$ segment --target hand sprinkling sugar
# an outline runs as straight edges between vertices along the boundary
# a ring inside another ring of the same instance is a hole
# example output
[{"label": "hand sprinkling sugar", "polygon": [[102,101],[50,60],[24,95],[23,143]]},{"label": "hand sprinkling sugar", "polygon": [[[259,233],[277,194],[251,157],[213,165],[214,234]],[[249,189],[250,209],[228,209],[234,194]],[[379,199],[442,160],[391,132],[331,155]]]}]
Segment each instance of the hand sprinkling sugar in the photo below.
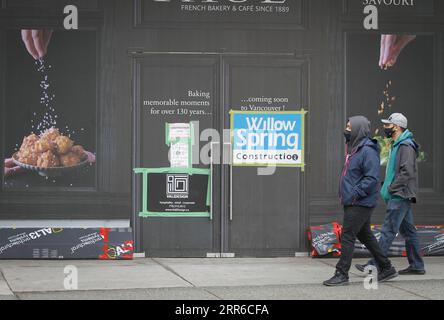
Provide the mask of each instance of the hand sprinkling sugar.
[{"label": "hand sprinkling sugar", "polygon": [[416,35],[395,35],[381,35],[380,51],[380,55],[379,64],[380,68],[386,70],[390,67],[394,66],[397,60],[399,55],[406,46],[412,41],[416,38]]},{"label": "hand sprinkling sugar", "polygon": [[28,52],[35,60],[43,58],[46,55],[48,46],[52,35],[53,30],[31,30],[25,29],[21,31],[22,39]]}]

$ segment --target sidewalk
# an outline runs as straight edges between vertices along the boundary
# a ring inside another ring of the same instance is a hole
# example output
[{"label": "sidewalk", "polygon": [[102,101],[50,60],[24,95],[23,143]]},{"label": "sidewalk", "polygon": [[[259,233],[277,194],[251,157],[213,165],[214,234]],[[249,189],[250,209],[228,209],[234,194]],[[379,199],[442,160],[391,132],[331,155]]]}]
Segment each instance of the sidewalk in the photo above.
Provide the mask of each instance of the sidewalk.
[{"label": "sidewalk", "polygon": [[[368,290],[364,288],[363,281],[365,276],[352,267],[349,286],[332,288],[323,286],[321,282],[332,276],[337,259],[283,258],[208,258],[200,259],[192,258],[182,259],[157,258],[137,259],[130,261],[107,261],[85,260],[81,261],[53,260],[40,261],[36,260],[0,260],[0,299],[167,299],[256,299],[260,300],[289,299],[381,299],[444,299],[444,257],[425,257],[427,274],[423,276],[400,276],[392,281],[379,284],[378,290]],[[66,265],[75,265],[78,271],[78,290],[64,290],[64,269]],[[404,268],[407,264],[406,258],[392,258],[396,269]],[[367,259],[355,259],[352,263],[362,263]]]}]

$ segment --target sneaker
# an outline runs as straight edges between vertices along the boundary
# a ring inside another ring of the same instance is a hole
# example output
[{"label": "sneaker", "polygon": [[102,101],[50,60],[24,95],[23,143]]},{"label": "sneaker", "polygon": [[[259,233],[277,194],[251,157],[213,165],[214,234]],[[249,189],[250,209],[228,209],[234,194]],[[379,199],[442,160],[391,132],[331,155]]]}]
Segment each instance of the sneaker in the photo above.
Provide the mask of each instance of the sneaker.
[{"label": "sneaker", "polygon": [[378,282],[384,282],[394,278],[398,276],[398,273],[394,267],[390,267],[389,269],[385,269],[378,273]]},{"label": "sneaker", "polygon": [[426,271],[424,270],[422,270],[414,269],[409,266],[408,268],[399,271],[400,276],[401,275],[425,275]]},{"label": "sneaker", "polygon": [[327,286],[341,286],[348,285],[349,283],[349,278],[338,271],[336,271],[334,276],[330,279],[323,282],[324,285]]},{"label": "sneaker", "polygon": [[[365,266],[366,268],[367,264],[355,264],[355,268],[361,272],[364,272],[365,270]],[[370,272],[371,274],[371,269]]]}]

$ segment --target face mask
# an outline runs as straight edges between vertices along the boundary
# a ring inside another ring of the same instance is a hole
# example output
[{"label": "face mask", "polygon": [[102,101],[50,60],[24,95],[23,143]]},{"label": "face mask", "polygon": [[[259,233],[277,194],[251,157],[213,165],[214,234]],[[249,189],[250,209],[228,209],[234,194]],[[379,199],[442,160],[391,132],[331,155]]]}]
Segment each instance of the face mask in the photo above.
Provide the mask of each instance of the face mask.
[{"label": "face mask", "polygon": [[347,130],[345,130],[344,133],[343,132],[346,142],[346,143],[350,142],[351,138],[351,132]]},{"label": "face mask", "polygon": [[392,127],[390,128],[384,128],[384,132],[387,137],[390,138],[393,136],[394,132],[394,128]]}]

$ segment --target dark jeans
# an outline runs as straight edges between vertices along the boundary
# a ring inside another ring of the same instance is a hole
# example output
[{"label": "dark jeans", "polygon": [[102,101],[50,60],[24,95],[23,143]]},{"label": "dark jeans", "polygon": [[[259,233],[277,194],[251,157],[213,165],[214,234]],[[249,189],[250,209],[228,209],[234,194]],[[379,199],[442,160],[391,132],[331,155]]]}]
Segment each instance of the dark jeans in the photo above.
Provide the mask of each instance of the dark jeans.
[{"label": "dark jeans", "polygon": [[[381,237],[379,241],[379,244],[385,255],[387,255],[390,247],[399,232],[405,240],[405,244],[408,261],[412,269],[420,270],[424,270],[424,263],[420,253],[421,249],[416,228],[414,224],[410,200],[390,200],[387,205],[387,211],[384,223],[381,230]],[[368,263],[379,265],[378,261],[372,260]]]},{"label": "dark jeans", "polygon": [[336,266],[336,269],[343,274],[348,276],[348,273],[351,266],[356,238],[366,246],[378,263],[383,269],[387,269],[391,267],[391,263],[379,246],[377,241],[371,229],[371,218],[374,208],[370,208],[354,206],[344,207],[344,217],[341,241],[341,256],[339,261]]}]

